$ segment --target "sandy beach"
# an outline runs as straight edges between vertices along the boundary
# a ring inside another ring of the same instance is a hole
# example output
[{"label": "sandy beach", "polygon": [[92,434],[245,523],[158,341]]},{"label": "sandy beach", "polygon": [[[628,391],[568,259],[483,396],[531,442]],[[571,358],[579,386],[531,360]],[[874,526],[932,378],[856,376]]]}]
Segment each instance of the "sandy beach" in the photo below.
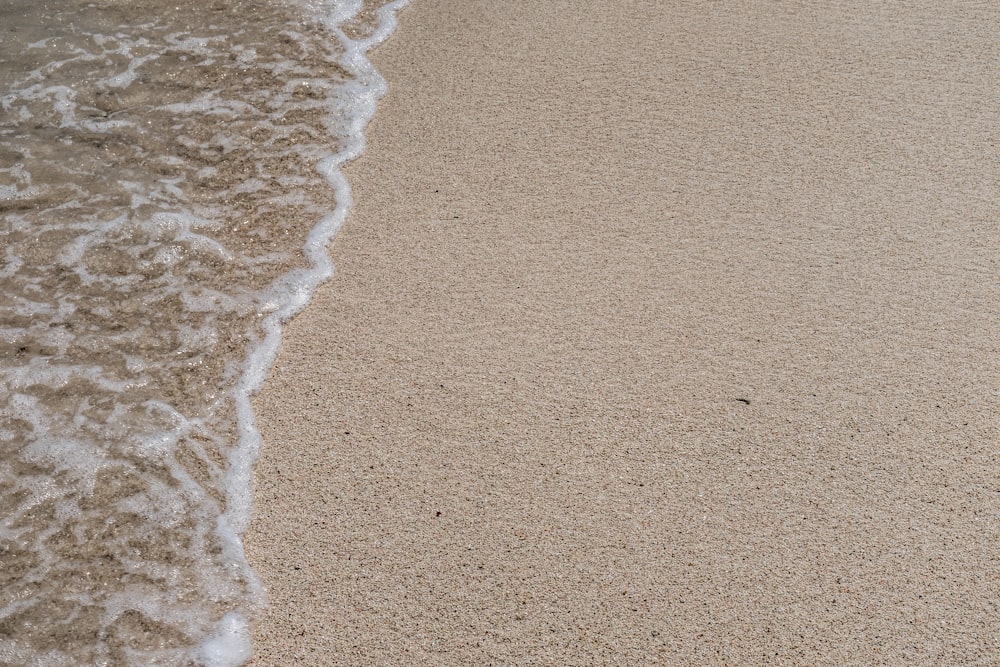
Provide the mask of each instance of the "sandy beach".
[{"label": "sandy beach", "polygon": [[265,446],[256,469],[254,522],[246,540],[250,561],[269,589],[270,607],[256,625],[254,665],[989,665],[1000,661],[1000,264],[1000,68],[999,10],[987,4],[807,2],[509,2],[414,0],[392,38],[372,55],[390,88],[368,130],[368,152],[348,169],[355,206],[331,249],[338,273],[288,327],[278,362],[256,404]]}]

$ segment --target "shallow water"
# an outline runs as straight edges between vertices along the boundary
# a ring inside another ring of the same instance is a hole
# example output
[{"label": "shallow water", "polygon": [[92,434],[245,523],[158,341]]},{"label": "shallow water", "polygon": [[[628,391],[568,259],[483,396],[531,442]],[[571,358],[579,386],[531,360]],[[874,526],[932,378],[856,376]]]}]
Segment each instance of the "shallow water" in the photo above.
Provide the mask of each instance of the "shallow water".
[{"label": "shallow water", "polygon": [[362,54],[391,31],[390,12],[404,3],[300,3],[263,0],[216,2],[13,0],[0,9],[0,310],[0,665],[239,664],[248,657],[247,621],[264,600],[260,586],[246,563],[239,538],[249,518],[249,471],[259,443],[247,400],[273,360],[280,322],[298,310],[330,269],[323,248],[350,204],[338,166],[361,150],[361,132],[383,85]]}]

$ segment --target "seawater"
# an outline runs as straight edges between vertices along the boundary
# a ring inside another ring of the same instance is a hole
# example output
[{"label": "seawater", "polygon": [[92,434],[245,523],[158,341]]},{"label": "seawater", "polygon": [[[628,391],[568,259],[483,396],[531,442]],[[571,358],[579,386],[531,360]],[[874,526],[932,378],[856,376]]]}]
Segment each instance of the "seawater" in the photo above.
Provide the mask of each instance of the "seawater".
[{"label": "seawater", "polygon": [[362,132],[385,85],[364,54],[389,34],[402,1],[286,0],[5,0],[0,6],[0,665],[239,665],[250,657],[249,624],[266,597],[243,555],[241,537],[251,516],[250,471],[260,443],[249,401],[273,362],[282,323],[299,310],[332,270],[325,249],[351,202],[340,166],[363,150]]}]

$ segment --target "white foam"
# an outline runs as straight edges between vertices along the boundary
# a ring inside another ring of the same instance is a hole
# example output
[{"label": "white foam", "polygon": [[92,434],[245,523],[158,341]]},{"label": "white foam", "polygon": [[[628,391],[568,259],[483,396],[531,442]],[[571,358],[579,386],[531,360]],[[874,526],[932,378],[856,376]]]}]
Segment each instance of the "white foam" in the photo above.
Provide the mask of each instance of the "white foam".
[{"label": "white foam", "polygon": [[[4,230],[22,238],[54,230],[49,263],[37,272],[31,242],[5,248],[0,277],[21,281],[3,311],[15,315],[0,331],[0,340],[12,353],[0,371],[0,407],[17,420],[32,442],[18,451],[21,458],[84,480],[74,488],[92,491],[103,470],[138,477],[141,490],[114,501],[115,510],[147,521],[135,531],[183,530],[183,537],[170,545],[201,566],[196,574],[128,550],[120,557],[128,572],[187,588],[183,593],[152,584],[128,584],[101,600],[79,598],[80,604],[103,604],[106,627],[131,610],[182,629],[199,643],[183,656],[207,667],[237,666],[251,657],[249,618],[265,603],[263,588],[246,561],[241,542],[252,512],[251,474],[261,443],[250,401],[273,365],[284,323],[306,305],[318,285],[334,273],[326,247],[343,223],[352,200],[341,168],[365,149],[363,132],[386,86],[365,55],[395,29],[394,13],[409,2],[398,0],[380,8],[375,33],[354,41],[340,27],[364,7],[360,1],[329,0],[310,5],[342,48],[338,63],[353,79],[346,84],[317,78],[316,70],[284,52],[235,46],[226,38],[161,32],[157,45],[125,34],[93,34],[66,51],[69,59],[51,62],[26,75],[0,102],[11,118],[37,117],[64,130],[39,152],[65,169],[61,177],[32,183],[29,160],[3,170],[0,199],[24,199],[57,193],[59,215],[29,220],[9,212],[0,218]],[[57,84],[60,67],[79,72],[81,63],[103,63],[102,74],[87,83],[115,95],[143,94],[137,77],[164,51],[163,41],[186,63],[231,62],[281,75],[278,85],[245,96],[225,89],[155,109],[176,115],[179,129],[170,139],[184,148],[173,157],[150,152],[152,178],[129,162],[136,134],[174,130],[144,127],[141,112],[102,116],[85,88]],[[44,541],[64,525],[84,544],[84,524],[64,517],[86,518],[76,491],[43,475],[30,479],[13,476],[30,497],[0,527],[0,535],[30,508],[52,500],[64,522],[31,535],[42,562],[37,576],[44,579],[59,563]],[[308,190],[323,177],[333,190],[337,206],[310,230],[303,246],[309,268],[295,268],[301,260],[290,239],[302,243],[302,233],[254,226],[222,210],[230,200],[247,198],[268,215],[287,207],[314,212],[318,206]],[[211,367],[216,347],[240,350],[251,348],[242,366],[224,355],[219,386],[184,385],[202,404],[178,408],[150,396],[186,372]],[[62,160],[62,142],[80,130],[110,136],[94,145],[126,166],[89,191],[87,181],[104,163],[79,158]],[[303,144],[299,136],[322,134],[321,126],[284,123],[285,110],[327,110],[333,135],[324,141],[342,150],[319,161],[317,178],[283,166],[290,160],[312,165],[322,155],[324,138]],[[204,198],[186,199],[201,180],[228,173],[187,155],[228,155],[246,163],[242,182]],[[22,664],[75,664],[60,653],[30,653],[19,644],[0,640],[0,658],[19,654]],[[263,169],[246,138],[248,121],[267,138],[256,147],[280,158],[278,169]],[[176,653],[127,649],[128,664],[176,664]],[[262,237],[259,254],[242,254],[244,238],[224,235],[220,222]],[[280,36],[326,57],[315,33],[284,29]],[[251,275],[246,284],[224,285],[209,269],[224,265]],[[246,332],[221,328],[221,318],[242,322],[259,317],[259,327]],[[284,266],[286,273],[262,290],[260,276],[272,276],[271,264]],[[183,125],[186,116],[212,117],[217,124]],[[213,431],[216,410],[225,411],[224,427]],[[239,441],[230,443],[233,402]],[[219,600],[232,610],[215,623]],[[197,465],[181,465],[181,454],[197,459]],[[55,411],[35,395],[60,404]],[[55,48],[45,39],[33,48]],[[151,463],[152,473],[132,461]],[[117,534],[126,542],[131,526]]]},{"label": "white foam", "polygon": [[236,391],[241,446],[233,452],[230,463],[226,520],[240,535],[248,528],[252,504],[250,497],[251,467],[259,455],[260,438],[250,399],[260,388],[273,364],[280,342],[282,324],[303,309],[317,286],[332,276],[333,268],[326,249],[330,241],[342,226],[352,202],[349,185],[341,170],[346,163],[358,157],[365,148],[364,130],[386,88],[385,81],[367,58],[367,52],[385,40],[396,28],[395,13],[409,4],[409,0],[395,0],[378,9],[379,25],[370,37],[353,41],[340,28],[361,10],[363,3],[357,0],[331,5],[326,3],[319,8],[324,22],[345,48],[340,64],[357,78],[340,97],[337,110],[347,118],[349,131],[341,151],[322,160],[318,166],[335,191],[337,207],[310,232],[304,249],[313,264],[310,272],[296,275],[293,281],[283,280],[286,298],[263,322],[266,338],[248,357],[246,369]]},{"label": "white foam", "polygon": [[106,391],[121,393],[141,385],[141,381],[120,379],[109,375],[103,367],[92,365],[51,365],[46,358],[35,357],[28,364],[11,367],[4,375],[9,388],[23,390],[42,384],[57,389],[67,386],[71,381],[83,379]]},{"label": "white foam", "polygon": [[[341,170],[344,164],[360,155],[365,144],[363,131],[374,114],[377,102],[385,91],[385,81],[366,57],[367,51],[385,40],[396,27],[395,13],[408,4],[408,0],[396,0],[379,9],[379,26],[372,36],[363,40],[351,40],[340,27],[360,10],[361,2],[351,2],[329,8],[325,23],[345,47],[341,65],[358,78],[349,94],[351,105],[342,97],[336,110],[346,115],[349,129],[341,151],[324,159],[318,167],[335,191],[337,207],[310,232],[304,248],[313,266],[308,272],[296,272],[293,278],[279,281],[279,290],[285,297],[264,320],[265,339],[249,356],[243,376],[236,388],[237,412],[240,445],[229,457],[227,473],[227,510],[221,522],[233,531],[236,545],[242,550],[239,538],[248,528],[252,511],[251,482],[252,466],[258,458],[261,440],[250,398],[261,386],[274,362],[280,343],[282,324],[303,308],[318,285],[332,276],[333,267],[326,250],[331,239],[342,226],[351,204],[350,187]],[[240,664],[245,646],[234,640],[224,646],[212,642],[213,655],[226,656],[235,662],[218,664]]]},{"label": "white foam", "polygon": [[95,473],[104,466],[105,452],[85,442],[62,439],[39,438],[21,452],[21,457],[26,461],[38,464],[55,465],[56,469],[62,472],[69,471],[75,476],[92,480]]},{"label": "white foam", "polygon": [[198,233],[194,230],[204,227],[214,227],[218,223],[181,212],[159,212],[153,214],[150,219],[155,231],[155,238],[161,242],[168,239],[183,243],[195,250],[215,254],[225,260],[231,261],[235,259],[235,255],[220,243],[209,237]]},{"label": "white foam", "polygon": [[248,621],[243,615],[234,612],[228,614],[219,622],[214,635],[199,648],[197,656],[204,667],[237,667],[249,659],[252,654]]},{"label": "white foam", "polygon": [[254,111],[252,106],[244,102],[223,99],[220,95],[220,90],[205,92],[195,100],[188,103],[176,103],[163,106],[165,110],[183,114],[202,113],[225,116],[231,118],[235,118],[245,113]]}]

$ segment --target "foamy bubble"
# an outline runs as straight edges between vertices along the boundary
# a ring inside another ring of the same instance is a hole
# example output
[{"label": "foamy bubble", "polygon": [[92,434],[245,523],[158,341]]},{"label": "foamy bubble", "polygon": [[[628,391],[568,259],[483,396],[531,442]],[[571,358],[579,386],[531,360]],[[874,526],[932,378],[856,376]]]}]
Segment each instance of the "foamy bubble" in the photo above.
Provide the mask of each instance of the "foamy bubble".
[{"label": "foamy bubble", "polygon": [[219,623],[214,635],[201,646],[198,655],[205,667],[237,667],[251,658],[250,635],[248,622],[243,616],[237,613],[228,613]]}]

